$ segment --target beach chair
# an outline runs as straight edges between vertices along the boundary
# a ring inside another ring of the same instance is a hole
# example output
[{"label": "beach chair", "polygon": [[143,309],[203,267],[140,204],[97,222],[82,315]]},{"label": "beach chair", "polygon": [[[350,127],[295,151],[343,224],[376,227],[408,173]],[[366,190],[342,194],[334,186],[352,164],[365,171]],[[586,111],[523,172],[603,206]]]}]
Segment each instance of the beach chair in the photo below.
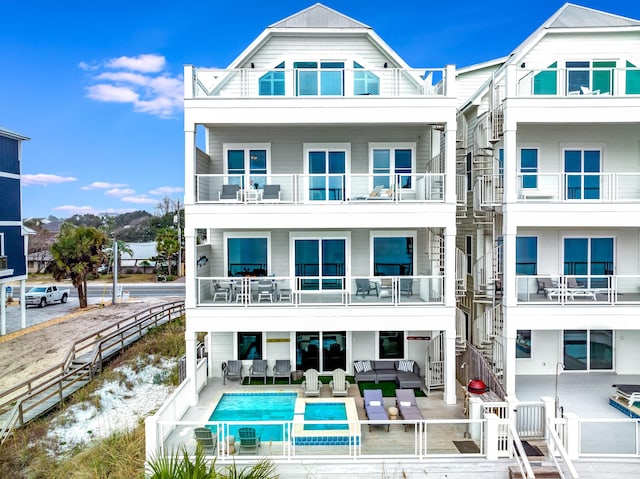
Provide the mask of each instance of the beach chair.
[{"label": "beach chair", "polygon": [[322,384],[319,380],[318,375],[318,371],[314,369],[310,369],[304,372],[305,379],[302,383],[302,387],[303,391],[305,397],[310,396],[319,396]]},{"label": "beach chair", "polygon": [[199,445],[207,456],[216,455],[217,440],[217,436],[214,436],[212,432],[209,428],[203,427],[198,427],[194,429],[194,436],[196,440],[198,447]]},{"label": "beach chair", "polygon": [[287,378],[290,385],[291,383],[291,365],[290,360],[277,360],[273,369],[273,384],[275,384],[276,378]]},{"label": "beach chair", "polygon": [[[385,408],[381,389],[366,389],[364,392],[364,401],[365,411],[368,419],[374,421],[390,421]],[[386,426],[388,433],[390,424],[387,422]],[[372,424],[369,425],[369,431],[371,431]],[[386,424],[380,424],[379,425],[383,426]]]},{"label": "beach chair", "polygon": [[268,370],[267,360],[254,359],[252,364],[249,370],[249,376],[250,380],[253,378],[262,378],[265,385],[267,378],[267,368]]},{"label": "beach chair", "polygon": [[332,396],[336,397],[338,396],[342,396],[346,397],[348,393],[348,389],[350,384],[346,378],[346,372],[342,369],[338,368],[333,371],[333,378],[330,382],[330,387],[332,391]]},{"label": "beach chair", "polygon": [[239,454],[245,453],[257,453],[258,449],[260,446],[260,438],[256,434],[256,430],[253,428],[247,427],[243,427],[238,430],[239,440]]},{"label": "beach chair", "polygon": [[223,385],[226,384],[226,379],[238,379],[242,384],[242,362],[238,360],[230,360],[222,364],[223,376]]},{"label": "beach chair", "polygon": [[[417,405],[415,394],[413,389],[396,389],[396,406],[402,419],[418,421],[425,420],[420,410]],[[404,424],[405,431],[406,432],[408,424]]]}]

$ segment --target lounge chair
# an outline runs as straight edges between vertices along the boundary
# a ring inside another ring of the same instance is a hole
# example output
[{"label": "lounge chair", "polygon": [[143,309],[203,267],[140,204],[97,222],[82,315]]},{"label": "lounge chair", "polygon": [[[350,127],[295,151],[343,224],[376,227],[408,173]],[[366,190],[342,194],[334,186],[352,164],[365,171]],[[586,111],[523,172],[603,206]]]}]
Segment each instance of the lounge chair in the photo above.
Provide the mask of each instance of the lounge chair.
[{"label": "lounge chair", "polygon": [[613,387],[617,388],[615,395],[615,399],[624,399],[627,403],[630,408],[635,402],[640,402],[640,385],[636,384],[614,384]]},{"label": "lounge chair", "polygon": [[267,371],[268,367],[267,360],[262,360],[254,359],[252,364],[249,370],[249,376],[250,380],[253,378],[262,378],[265,385],[267,380]]},{"label": "lounge chair", "polygon": [[260,438],[256,434],[256,429],[248,427],[243,427],[238,430],[239,440],[240,440],[238,453],[241,454],[244,452],[248,452],[249,453],[253,452],[257,453],[258,449],[260,446]]},{"label": "lounge chair", "polygon": [[[374,421],[388,421],[389,419],[385,408],[381,389],[366,389],[364,392],[364,401],[365,411],[368,419]],[[372,424],[369,424],[369,431],[371,431]],[[386,426],[389,432],[389,422]]]},{"label": "lounge chair", "polygon": [[273,369],[273,384],[275,384],[276,378],[287,378],[290,385],[291,383],[291,365],[290,360],[277,360]]},{"label": "lounge chair", "polygon": [[198,446],[202,447],[204,454],[208,456],[216,455],[217,440],[217,436],[214,436],[212,432],[209,428],[203,427],[198,427],[194,429],[194,436],[198,445]]},{"label": "lounge chair", "polygon": [[368,296],[371,291],[375,291],[376,295],[378,295],[378,288],[377,284],[372,282],[368,279],[364,278],[355,279],[356,285],[356,296],[362,294],[363,299],[366,295]]},{"label": "lounge chair", "polygon": [[263,201],[280,201],[281,197],[280,196],[280,185],[276,184],[271,185],[264,185],[262,197]]},{"label": "lounge chair", "polygon": [[238,379],[242,384],[242,362],[238,360],[230,360],[222,364],[223,376],[223,385],[226,384],[226,379]]},{"label": "lounge chair", "polygon": [[318,375],[318,371],[314,369],[308,369],[304,374],[305,378],[302,383],[302,387],[303,391],[305,397],[310,396],[319,396],[322,384],[319,380]]},{"label": "lounge chair", "polygon": [[[396,389],[396,406],[402,419],[418,421],[425,420],[420,410],[417,405],[415,394],[413,389]],[[405,431],[406,432],[408,424],[404,424]]]},{"label": "lounge chair", "polygon": [[219,201],[239,201],[240,185],[232,184],[229,185],[226,184],[222,185],[222,189],[219,193]]},{"label": "lounge chair", "polygon": [[349,381],[346,378],[346,372],[342,369],[338,368],[333,371],[333,378],[330,382],[330,387],[332,391],[332,396],[342,396],[346,397],[348,393],[348,389],[350,385]]}]

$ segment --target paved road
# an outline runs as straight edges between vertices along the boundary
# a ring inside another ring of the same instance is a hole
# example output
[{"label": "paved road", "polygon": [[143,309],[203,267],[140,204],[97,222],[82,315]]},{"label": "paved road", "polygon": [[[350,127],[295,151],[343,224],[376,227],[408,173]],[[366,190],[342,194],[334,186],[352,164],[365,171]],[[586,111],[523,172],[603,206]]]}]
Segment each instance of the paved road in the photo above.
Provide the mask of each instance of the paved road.
[{"label": "paved road", "polygon": [[[26,310],[26,322],[28,327],[75,312],[79,306],[76,288],[70,287],[70,297],[66,304],[55,303],[43,308],[29,306]],[[185,292],[185,287],[184,283],[157,284],[153,283],[141,283],[137,284],[123,284],[123,292],[129,292],[129,301],[135,301],[136,297],[179,297],[184,298]],[[98,284],[94,283],[88,285],[88,305],[104,303],[110,303],[112,298],[112,284]],[[20,329],[20,307],[16,301],[7,307],[7,334]],[[14,297],[19,298],[20,287],[14,287]]]}]

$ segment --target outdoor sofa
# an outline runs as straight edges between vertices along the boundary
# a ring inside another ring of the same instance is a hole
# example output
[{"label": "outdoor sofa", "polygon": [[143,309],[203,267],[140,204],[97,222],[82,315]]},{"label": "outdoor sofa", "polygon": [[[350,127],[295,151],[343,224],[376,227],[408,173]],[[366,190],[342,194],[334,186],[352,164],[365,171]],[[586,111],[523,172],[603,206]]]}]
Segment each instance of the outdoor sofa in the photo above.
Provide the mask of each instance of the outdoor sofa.
[{"label": "outdoor sofa", "polygon": [[415,361],[405,360],[398,360],[394,361],[386,360],[367,360],[363,361],[354,361],[354,378],[356,383],[363,382],[373,382],[377,384],[381,381],[395,381],[400,388],[412,389],[421,388],[422,382],[420,375],[420,367]]}]

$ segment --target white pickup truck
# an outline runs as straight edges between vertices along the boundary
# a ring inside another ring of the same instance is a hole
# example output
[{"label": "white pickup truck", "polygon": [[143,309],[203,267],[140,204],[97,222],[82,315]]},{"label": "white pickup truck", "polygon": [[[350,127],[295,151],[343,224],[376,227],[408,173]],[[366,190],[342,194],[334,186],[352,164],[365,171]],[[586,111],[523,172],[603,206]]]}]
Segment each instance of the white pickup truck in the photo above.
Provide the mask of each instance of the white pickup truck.
[{"label": "white pickup truck", "polygon": [[66,303],[69,296],[69,288],[59,288],[55,285],[42,285],[32,287],[25,295],[27,307],[31,305],[36,306],[43,307],[54,302],[59,301],[62,303]]}]

